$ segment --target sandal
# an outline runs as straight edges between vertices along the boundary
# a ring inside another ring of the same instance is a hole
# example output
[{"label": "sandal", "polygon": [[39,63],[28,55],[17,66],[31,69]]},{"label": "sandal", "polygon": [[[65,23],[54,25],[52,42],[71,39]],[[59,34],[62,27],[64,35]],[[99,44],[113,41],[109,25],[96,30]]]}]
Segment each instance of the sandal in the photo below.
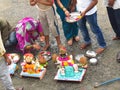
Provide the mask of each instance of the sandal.
[{"label": "sandal", "polygon": [[106,48],[98,48],[96,51],[97,54],[101,54],[105,49]]},{"label": "sandal", "polygon": [[68,42],[68,46],[69,44],[71,46],[73,43],[73,39],[69,39],[71,40],[68,40],[67,44]]},{"label": "sandal", "polygon": [[80,49],[84,49],[91,45],[91,43],[87,44],[84,43],[80,45]]}]

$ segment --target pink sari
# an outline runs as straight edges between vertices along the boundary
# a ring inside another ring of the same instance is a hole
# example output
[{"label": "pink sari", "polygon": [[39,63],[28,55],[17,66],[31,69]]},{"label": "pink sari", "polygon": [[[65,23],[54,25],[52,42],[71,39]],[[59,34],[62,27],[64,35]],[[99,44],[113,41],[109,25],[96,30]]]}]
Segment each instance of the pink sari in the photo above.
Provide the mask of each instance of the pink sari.
[{"label": "pink sari", "polygon": [[32,19],[34,18],[28,17],[26,17],[24,18],[18,22],[18,24],[16,26],[16,37],[18,41],[17,47],[20,51],[24,52],[24,47],[27,45],[32,45],[30,44],[34,43],[34,41],[38,38],[40,34],[38,33],[42,32],[42,27],[40,22],[36,20]]}]

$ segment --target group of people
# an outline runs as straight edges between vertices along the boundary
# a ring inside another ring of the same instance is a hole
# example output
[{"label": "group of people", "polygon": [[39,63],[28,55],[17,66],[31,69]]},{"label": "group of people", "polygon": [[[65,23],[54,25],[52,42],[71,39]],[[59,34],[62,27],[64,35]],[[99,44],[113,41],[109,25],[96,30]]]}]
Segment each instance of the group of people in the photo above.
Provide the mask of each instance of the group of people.
[{"label": "group of people", "polygon": [[[98,42],[99,47],[96,51],[96,53],[100,54],[104,51],[106,47],[106,43],[104,37],[100,28],[97,22],[97,8],[96,6],[98,2],[98,0],[30,0],[30,5],[32,6],[36,6],[38,9],[39,14],[39,18],[40,19],[36,20],[30,17],[26,17],[19,21],[15,28],[12,29],[8,22],[5,20],[0,19],[0,67],[0,79],[2,80],[6,90],[17,90],[13,87],[12,83],[5,61],[9,64],[10,64],[10,60],[6,57],[6,51],[4,47],[7,46],[14,44],[17,44],[17,48],[23,52],[23,53],[28,52],[29,52],[32,47],[33,50],[33,48],[38,50],[41,48],[35,41],[36,39],[40,39],[40,41],[45,41],[45,45],[42,50],[47,50],[50,46],[49,39],[49,35],[50,31],[51,31],[57,42],[58,47],[62,46],[61,45],[60,35],[58,25],[56,18],[55,8],[53,6],[54,2],[56,6],[56,10],[59,15],[62,22],[63,31],[68,45],[72,45],[73,44],[73,40],[77,41],[81,40],[80,39],[78,35],[79,28],[83,37],[84,41],[85,42],[80,45],[80,49],[84,49],[91,45],[91,40],[86,23],[87,21],[90,26],[90,28],[95,35]],[[105,0],[105,4],[107,8],[109,19],[112,27],[116,35],[113,39],[114,40],[120,40],[120,0]],[[70,23],[66,22],[65,17],[69,17],[71,12],[80,12],[80,13],[82,17],[78,22]],[[19,89],[18,90],[23,90],[21,89],[23,88]]]},{"label": "group of people", "polygon": [[[96,53],[100,54],[101,53],[105,50],[106,46],[106,43],[104,37],[100,28],[97,22],[97,8],[96,6],[98,2],[98,0],[55,0],[56,2],[57,11],[60,16],[62,23],[64,34],[67,40],[69,45],[72,45],[73,39],[75,39],[77,41],[79,37],[77,36],[78,34],[78,29],[80,29],[82,35],[84,40],[84,43],[80,45],[81,50],[82,49],[86,49],[85,48],[91,45],[91,39],[89,35],[88,29],[86,23],[87,21],[90,27],[90,28],[95,35],[98,43],[99,47],[96,51]],[[117,36],[113,37],[113,40],[119,40],[120,38],[119,33],[120,35],[120,19],[119,21],[120,15],[120,1],[118,0],[105,0],[105,2],[107,9],[110,22],[116,35]],[[70,15],[71,12],[76,12],[76,11],[81,13],[82,19],[81,19],[76,23],[69,23],[65,21],[65,17]]]}]

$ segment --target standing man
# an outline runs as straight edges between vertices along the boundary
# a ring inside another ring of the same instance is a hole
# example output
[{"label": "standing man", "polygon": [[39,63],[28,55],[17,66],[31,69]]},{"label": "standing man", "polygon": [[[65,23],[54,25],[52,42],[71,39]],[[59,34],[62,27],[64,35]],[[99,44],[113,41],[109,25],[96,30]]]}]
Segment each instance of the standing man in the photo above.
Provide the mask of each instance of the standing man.
[{"label": "standing man", "polygon": [[91,41],[88,30],[86,23],[87,21],[92,31],[95,35],[98,42],[99,47],[96,51],[97,55],[98,54],[102,53],[105,49],[106,47],[106,43],[103,36],[102,32],[99,26],[98,27],[97,18],[97,9],[96,5],[98,2],[98,0],[77,0],[77,9],[80,13],[81,12],[82,19],[79,20],[78,23],[80,29],[84,40],[84,42],[85,43],[81,44],[80,48],[83,49],[84,49],[88,46],[91,45]]},{"label": "standing man", "polygon": [[106,8],[107,6],[107,11],[110,22],[113,29],[115,33],[115,37],[113,37],[113,40],[120,40],[120,0],[104,0],[105,2]]},{"label": "standing man", "polygon": [[[3,83],[4,86],[6,90],[23,90],[23,88],[21,88],[15,89],[13,86],[12,82],[8,69],[7,64],[10,65],[11,63],[11,62],[6,56],[6,50],[5,50],[3,42],[7,42],[5,41],[9,38],[6,38],[8,37],[7,33],[9,32],[10,27],[9,23],[5,20],[0,18],[0,79]],[[4,30],[8,32],[4,33],[3,32]],[[4,37],[5,35],[6,37]]]}]

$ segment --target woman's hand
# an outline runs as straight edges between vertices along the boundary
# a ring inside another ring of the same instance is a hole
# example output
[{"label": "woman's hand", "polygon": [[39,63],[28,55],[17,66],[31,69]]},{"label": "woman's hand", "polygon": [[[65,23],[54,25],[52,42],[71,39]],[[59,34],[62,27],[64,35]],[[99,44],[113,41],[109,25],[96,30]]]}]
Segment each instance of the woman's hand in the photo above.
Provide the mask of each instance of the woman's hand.
[{"label": "woman's hand", "polygon": [[36,43],[32,45],[34,49],[39,50],[41,49],[39,48],[41,48],[39,44]]},{"label": "woman's hand", "polygon": [[45,36],[40,36],[40,40],[41,42],[45,41]]},{"label": "woman's hand", "polygon": [[67,17],[71,16],[70,15],[69,11],[67,10],[64,11],[64,12]]}]

